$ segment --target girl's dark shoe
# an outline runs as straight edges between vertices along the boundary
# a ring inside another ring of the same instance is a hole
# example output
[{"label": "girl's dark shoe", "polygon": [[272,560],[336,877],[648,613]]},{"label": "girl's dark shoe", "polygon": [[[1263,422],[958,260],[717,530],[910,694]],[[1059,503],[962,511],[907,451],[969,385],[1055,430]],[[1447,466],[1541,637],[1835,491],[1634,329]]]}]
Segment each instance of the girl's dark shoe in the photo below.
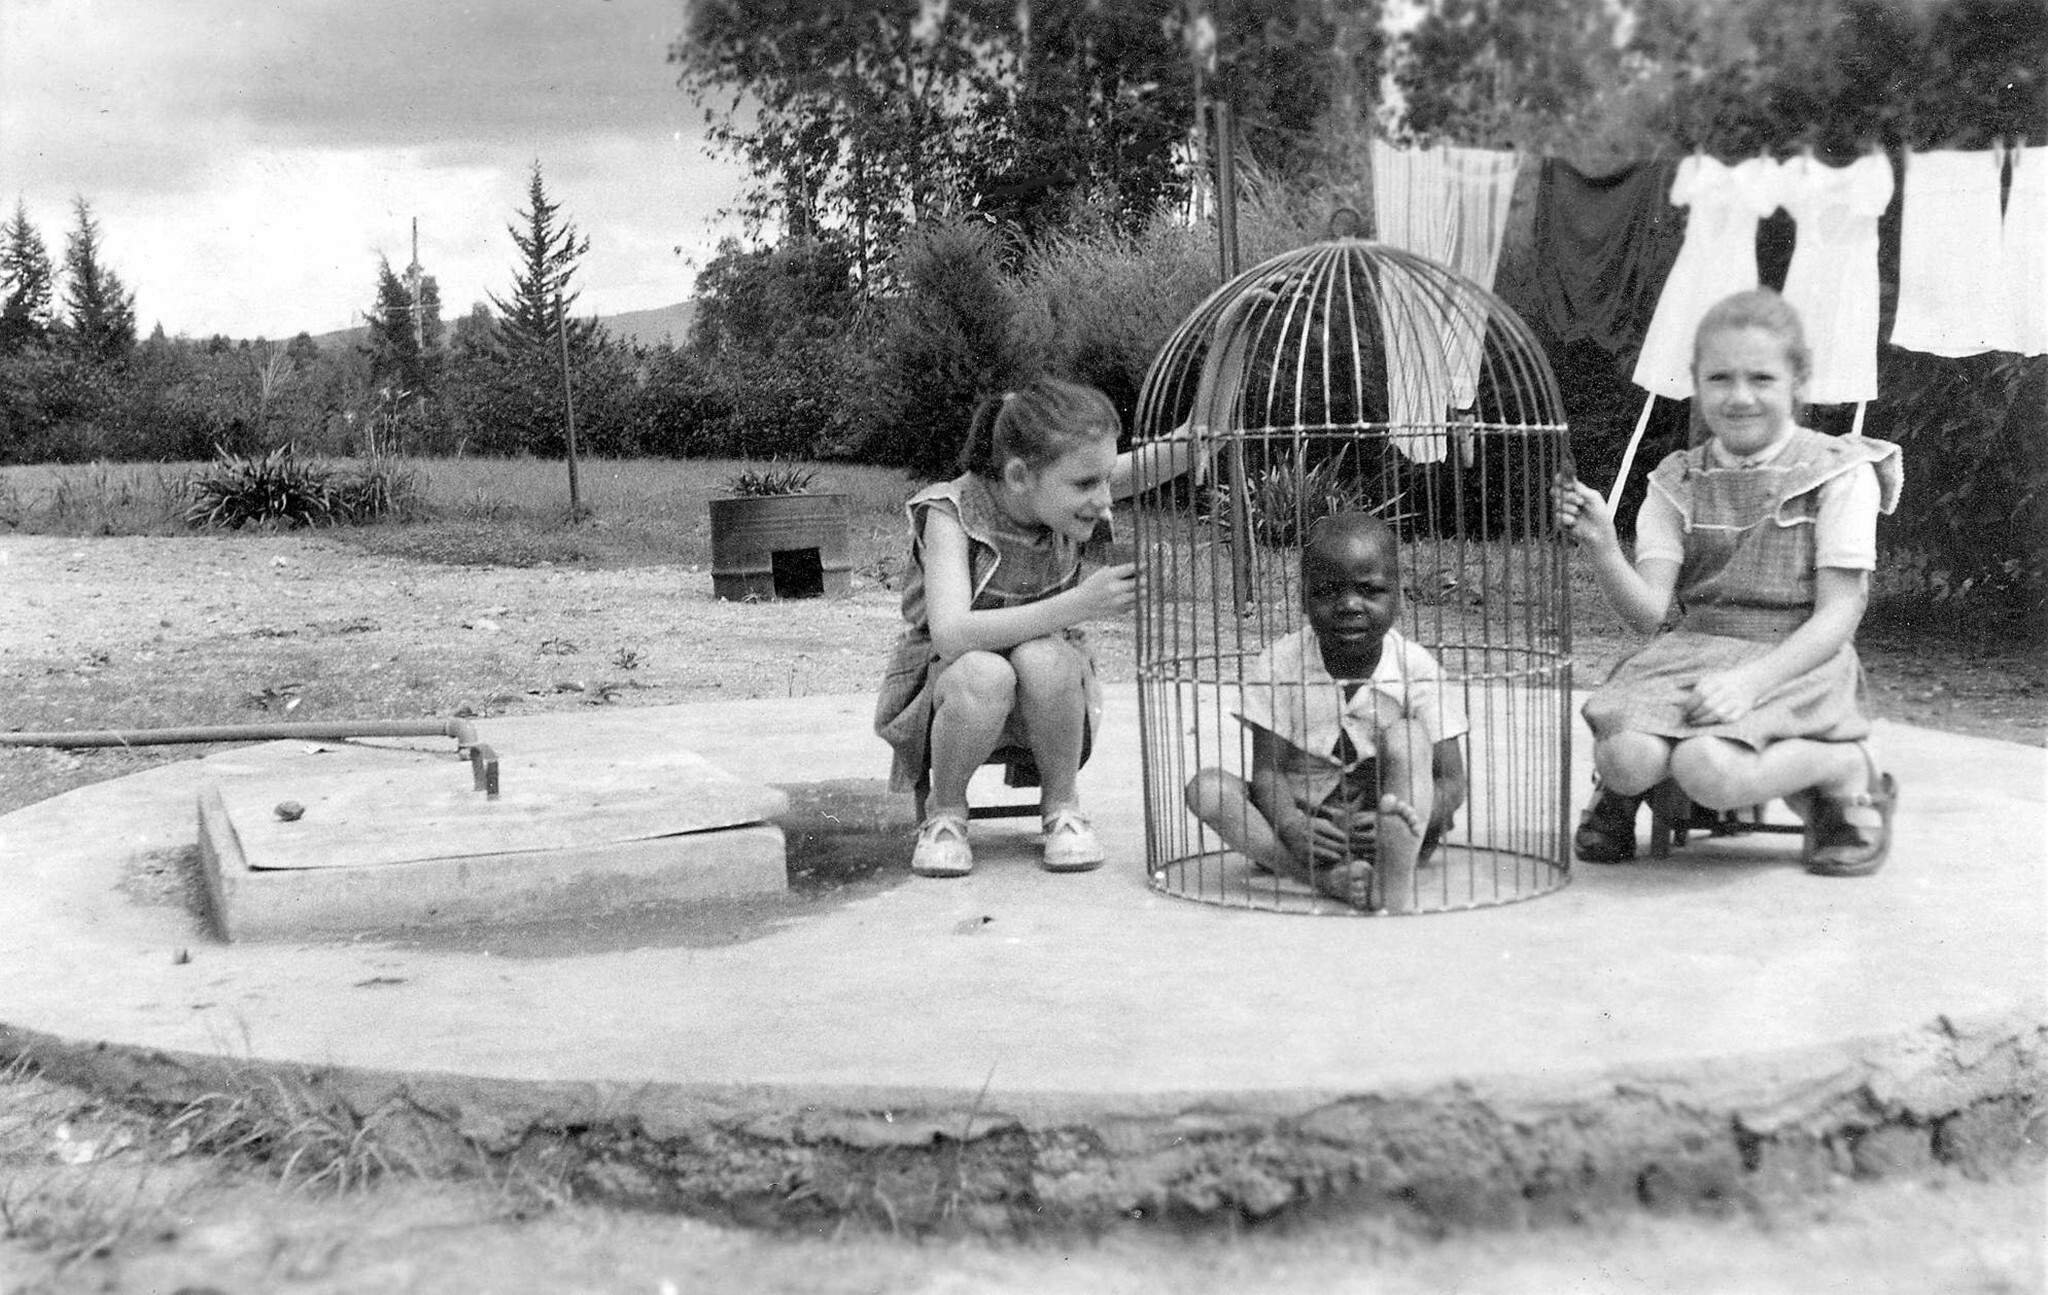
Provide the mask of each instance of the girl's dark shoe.
[{"label": "girl's dark shoe", "polygon": [[1575,854],[1582,861],[1600,863],[1617,863],[1632,860],[1636,855],[1635,821],[1644,796],[1627,796],[1600,789],[1592,805],[1583,813],[1574,837]]},{"label": "girl's dark shoe", "polygon": [[[1888,855],[1892,836],[1892,818],[1897,799],[1897,785],[1891,773],[1879,773],[1867,747],[1863,751],[1871,773],[1867,791],[1848,797],[1835,797],[1816,790],[1808,793],[1811,812],[1807,820],[1804,855],[1807,871],[1817,875],[1836,877],[1866,876],[1878,871]],[[1848,822],[1842,810],[1852,806],[1874,808],[1880,818],[1875,828]]]}]

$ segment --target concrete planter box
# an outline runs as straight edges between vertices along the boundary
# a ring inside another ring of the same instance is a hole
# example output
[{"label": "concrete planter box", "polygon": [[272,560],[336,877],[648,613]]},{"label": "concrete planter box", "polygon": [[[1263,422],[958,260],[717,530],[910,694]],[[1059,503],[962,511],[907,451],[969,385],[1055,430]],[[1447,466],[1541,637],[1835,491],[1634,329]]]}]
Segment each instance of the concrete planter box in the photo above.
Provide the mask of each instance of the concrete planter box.
[{"label": "concrete planter box", "polygon": [[822,493],[713,499],[709,503],[714,595],[724,600],[755,600],[843,595],[850,591],[849,506],[844,494]]}]

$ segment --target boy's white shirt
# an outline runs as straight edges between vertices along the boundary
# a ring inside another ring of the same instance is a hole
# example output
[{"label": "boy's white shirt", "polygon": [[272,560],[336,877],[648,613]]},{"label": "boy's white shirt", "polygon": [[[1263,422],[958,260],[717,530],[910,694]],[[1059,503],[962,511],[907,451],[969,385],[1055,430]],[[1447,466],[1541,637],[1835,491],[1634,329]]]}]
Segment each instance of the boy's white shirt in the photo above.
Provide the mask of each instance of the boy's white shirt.
[{"label": "boy's white shirt", "polygon": [[1340,733],[1348,734],[1361,759],[1377,757],[1371,697],[1375,692],[1394,701],[1407,716],[1421,719],[1437,741],[1466,735],[1470,725],[1461,703],[1444,690],[1442,669],[1430,654],[1393,628],[1388,631],[1372,678],[1347,701],[1341,682],[1331,676],[1321,657],[1319,640],[1312,629],[1304,627],[1273,642],[1255,658],[1243,683],[1241,721],[1264,728],[1305,753],[1328,761],[1333,769],[1340,767],[1333,755]]}]

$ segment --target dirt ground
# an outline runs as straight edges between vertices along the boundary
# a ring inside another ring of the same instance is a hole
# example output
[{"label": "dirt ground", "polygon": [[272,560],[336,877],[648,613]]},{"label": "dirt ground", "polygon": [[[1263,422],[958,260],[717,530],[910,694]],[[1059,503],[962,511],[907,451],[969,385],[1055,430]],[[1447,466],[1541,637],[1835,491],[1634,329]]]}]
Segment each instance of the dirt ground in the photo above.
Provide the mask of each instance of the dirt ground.
[{"label": "dirt ground", "polygon": [[[1351,1219],[1188,1238],[1154,1230],[1020,1241],[766,1235],[703,1221],[605,1211],[526,1184],[393,1181],[346,1193],[280,1181],[277,1167],[191,1149],[168,1120],[110,1106],[16,1068],[0,1075],[0,1292],[29,1291],[1039,1291],[2041,1291],[2046,1181],[2037,1166],[2000,1180],[1847,1181],[1808,1201],[1716,1217],[1642,1215],[1537,1231],[1421,1236]],[[88,539],[0,535],[0,730],[124,729],[284,720],[480,716],[723,698],[866,692],[896,625],[896,597],[875,569],[860,573],[850,597],[796,604],[737,605],[711,600],[709,571],[663,566],[448,567],[377,555],[333,536]],[[2038,746],[2048,744],[2048,665],[2037,645],[1960,618],[1873,615],[1860,639],[1880,717]],[[0,811],[208,748],[154,747],[131,750],[0,749]],[[1582,680],[1594,680],[1629,642],[1597,606],[1578,606],[1575,647]],[[1115,627],[1096,636],[1107,680],[1132,677],[1131,635]]]}]

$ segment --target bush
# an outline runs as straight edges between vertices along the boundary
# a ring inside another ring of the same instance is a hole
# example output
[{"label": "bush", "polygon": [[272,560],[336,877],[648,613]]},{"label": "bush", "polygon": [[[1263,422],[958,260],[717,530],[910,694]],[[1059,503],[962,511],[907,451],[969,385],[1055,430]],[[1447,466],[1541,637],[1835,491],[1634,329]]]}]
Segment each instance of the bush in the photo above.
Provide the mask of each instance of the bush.
[{"label": "bush", "polygon": [[251,524],[267,524],[293,528],[313,525],[329,519],[331,503],[331,470],[321,464],[301,460],[289,444],[259,455],[240,455],[221,449],[213,463],[195,473],[192,485],[193,499],[186,513],[187,522],[195,526],[235,529]]},{"label": "bush", "polygon": [[1104,229],[1090,234],[1052,236],[1028,252],[1020,267],[1017,288],[1019,349],[1027,365],[1098,387],[1108,395],[1128,427],[1135,413],[1138,394],[1152,360],[1176,328],[1220,284],[1212,236],[1161,220],[1135,236]]},{"label": "bush", "polygon": [[329,481],[329,518],[336,523],[359,524],[383,520],[412,521],[423,515],[427,486],[423,473],[395,455],[377,454],[352,467],[338,471]]},{"label": "bush", "polygon": [[[1367,488],[1346,472],[1341,461],[1333,460],[1302,468],[1290,463],[1274,463],[1248,473],[1246,500],[1252,535],[1260,544],[1281,549],[1301,548],[1313,524],[1323,517],[1343,511],[1366,511],[1387,515],[1390,522],[1397,519],[1388,511],[1399,499],[1374,500]],[[1210,514],[1220,525],[1228,522],[1231,495],[1218,490],[1210,496]]]},{"label": "bush", "polygon": [[702,446],[692,453],[714,457],[836,459],[851,455],[869,421],[871,379],[868,364],[853,338],[810,341],[767,354],[735,348],[720,352],[713,363],[716,402],[724,407],[723,416],[705,427]]},{"label": "bush", "polygon": [[641,452],[671,458],[720,456],[717,443],[732,423],[732,402],[716,378],[717,365],[691,350],[662,347],[645,354],[639,418]]},{"label": "bush", "polygon": [[388,518],[408,519],[418,514],[426,490],[418,472],[392,456],[377,455],[355,467],[339,469],[320,461],[301,458],[293,446],[285,445],[261,454],[241,455],[222,449],[213,462],[193,475],[185,518],[189,525],[233,530],[250,525],[298,528],[333,522],[355,524]]},{"label": "bush", "polygon": [[954,223],[915,230],[895,268],[903,293],[889,305],[881,333],[876,367],[882,413],[860,450],[862,461],[905,467],[926,479],[952,475],[974,408],[981,398],[1014,385],[1018,374],[1011,334],[1014,309],[997,266],[999,251],[995,234],[982,224]]},{"label": "bush", "polygon": [[1953,359],[1886,347],[1882,352],[1880,385],[1887,397],[1868,408],[1865,432],[1901,445],[1907,479],[1897,514],[1881,522],[1879,535],[1887,550],[1884,574],[1896,587],[1902,580],[1917,586],[1896,591],[1923,594],[1939,602],[1965,597],[2036,614],[2048,607],[2048,358],[1996,353]]}]

